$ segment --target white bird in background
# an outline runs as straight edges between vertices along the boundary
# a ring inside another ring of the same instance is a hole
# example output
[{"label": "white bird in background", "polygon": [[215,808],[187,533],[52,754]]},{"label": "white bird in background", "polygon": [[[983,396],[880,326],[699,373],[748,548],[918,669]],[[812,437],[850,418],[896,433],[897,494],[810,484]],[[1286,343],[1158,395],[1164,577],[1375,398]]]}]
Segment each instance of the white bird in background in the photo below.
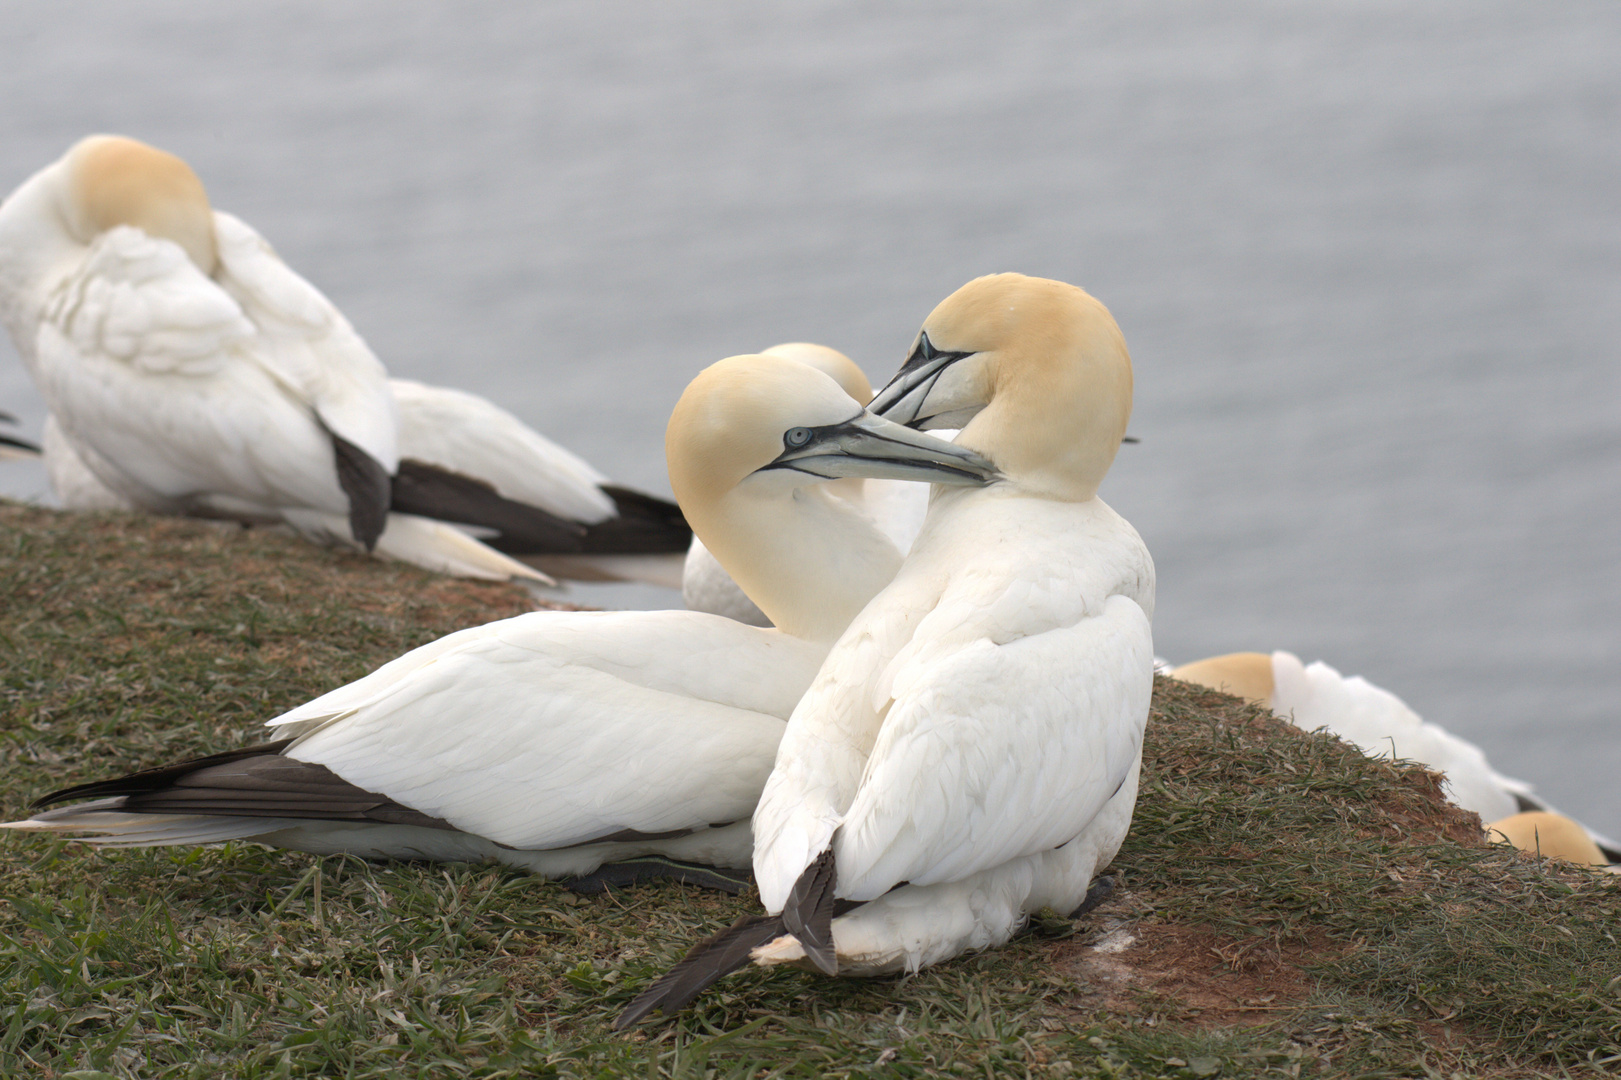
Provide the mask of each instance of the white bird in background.
[{"label": "white bird in background", "polygon": [[[828,482],[821,490],[845,498],[880,529],[902,553],[908,550],[924,519],[928,502],[928,487],[919,484],[882,479],[847,478]],[[770,626],[769,620],[730,577],[696,535],[686,555],[681,585],[685,604],[691,610],[711,612],[755,626]],[[823,345],[799,342],[776,345],[764,350],[763,355],[778,356],[804,363],[833,378],[857,404],[864,406],[873,394],[865,373],[844,354]]]},{"label": "white bird in background", "polygon": [[[28,459],[39,457],[42,449],[20,438],[0,433],[0,461]],[[17,420],[8,413],[0,412],[0,423],[15,424]]]},{"label": "white bird in background", "polygon": [[[525,554],[567,551],[579,533],[592,532],[592,546],[634,550],[636,530],[649,534],[644,546],[656,550],[689,533],[676,505],[614,485],[582,459],[552,442],[488,400],[466,392],[394,378],[387,384],[397,410],[401,465],[393,481],[395,504],[418,498],[417,485],[428,485],[436,512],[457,521],[456,495],[468,499],[465,516],[482,524],[470,527],[484,542],[515,553],[514,557],[553,576],[584,580],[640,580],[673,588],[680,584],[681,554]],[[85,459],[95,451],[72,445],[53,416],[47,418],[42,439],[46,473],[63,508],[72,510],[141,509],[102,483]],[[298,511],[284,511],[284,515],[297,519]]]},{"label": "white bird in background", "polygon": [[[508,414],[489,431],[418,435],[419,446],[455,446],[468,470],[401,457],[398,412],[383,367],[334,305],[281,261],[260,236],[240,220],[211,208],[202,184],[183,160],[129,138],[93,135],[29,179],[0,204],[0,315],[57,422],[61,444],[116,498],[142,510],[290,525],[309,536],[468,576],[544,578],[509,555],[646,555],[683,552],[690,535],[669,503],[600,484],[583,519],[561,518],[484,476],[498,436],[523,427]],[[460,403],[440,408],[446,422],[474,428],[488,421],[491,404],[469,412]],[[492,543],[483,544],[455,525],[469,526]]]},{"label": "white bird in background", "polygon": [[1153,565],[1141,539],[1095,494],[1121,442],[1131,407],[1132,368],[1120,333],[1103,305],[1072,285],[1014,275],[995,275],[970,282],[934,309],[899,375],[873,400],[873,410],[918,427],[961,427],[956,445],[985,455],[1004,476],[985,488],[935,492],[923,529],[894,581],[855,618],[791,717],[755,818],[755,874],[767,915],[742,922],[701,944],[620,1015],[622,1028],[656,1008],[671,1013],[716,978],[746,963],[808,962],[826,973],[863,975],[917,969],[972,949],[1005,943],[1033,910],[1083,908],[1095,872],[1112,858],[1130,825],[1152,685]]},{"label": "white bird in background", "polygon": [[820,490],[824,480],[850,476],[885,476],[977,485],[993,472],[975,453],[872,417],[816,370],[777,358],[740,356],[700,373],[676,407],[666,436],[671,481],[696,526],[780,629],[761,629],[696,612],[537,612],[448,635],[269,722],[283,740],[54,793],[36,806],[89,797],[97,802],[48,811],[7,828],[102,834],[114,846],[193,844],[241,837],[296,850],[380,857],[495,860],[554,877],[592,874],[609,862],[605,882],[669,872],[667,861],[746,867],[752,848],[748,824],[787,717],[840,631],[899,566],[900,553],[843,501]]},{"label": "white bird in background", "polygon": [[[1476,814],[1492,828],[1523,811],[1549,811],[1549,807],[1534,794],[1530,784],[1496,772],[1478,746],[1420,717],[1397,696],[1359,676],[1345,677],[1321,660],[1305,666],[1294,654],[1280,650],[1271,654],[1237,653],[1208,658],[1171,669],[1169,676],[1232,694],[1269,709],[1278,717],[1306,731],[1325,730],[1353,744],[1370,756],[1415,761],[1446,776],[1445,790],[1453,803]],[[1609,861],[1621,861],[1621,847],[1582,826]],[[1501,830],[1521,835],[1514,827]]]}]

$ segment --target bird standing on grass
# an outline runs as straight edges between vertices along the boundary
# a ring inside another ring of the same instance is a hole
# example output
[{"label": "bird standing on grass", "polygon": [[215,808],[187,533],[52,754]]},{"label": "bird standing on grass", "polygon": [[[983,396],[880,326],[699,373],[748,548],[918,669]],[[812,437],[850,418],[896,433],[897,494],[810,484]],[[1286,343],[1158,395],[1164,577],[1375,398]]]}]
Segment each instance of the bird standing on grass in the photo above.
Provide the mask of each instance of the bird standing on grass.
[{"label": "bird standing on grass", "polygon": [[1153,565],[1137,533],[1096,496],[1130,417],[1132,373],[1124,342],[1106,309],[1083,291],[1059,282],[1006,274],[975,279],[931,313],[906,364],[872,404],[873,411],[918,428],[961,427],[956,445],[985,455],[1002,475],[986,488],[935,492],[922,530],[894,582],[868,605],[842,636],[791,717],[755,818],[754,870],[767,915],[748,918],[702,943],[624,1011],[617,1026],[684,1006],[715,979],[747,963],[797,963],[830,974],[867,975],[918,969],[970,950],[1005,943],[1033,910],[1082,908],[1097,871],[1111,860],[1130,824],[1152,684]]},{"label": "bird standing on grass", "polygon": [[843,501],[819,490],[826,479],[877,475],[977,486],[994,472],[977,454],[869,415],[819,371],[777,357],[738,357],[714,365],[694,380],[672,414],[666,443],[673,487],[717,556],[779,628],[763,629],[697,612],[538,612],[451,634],[271,721],[280,741],[52,793],[36,806],[88,798],[96,802],[46,811],[7,828],[96,835],[110,846],[193,844],[244,838],[295,850],[381,858],[490,859],[554,877],[592,876],[594,886],[669,874],[710,884],[736,884],[691,865],[746,868],[752,849],[749,821],[787,718],[840,631],[901,564],[893,545]]}]

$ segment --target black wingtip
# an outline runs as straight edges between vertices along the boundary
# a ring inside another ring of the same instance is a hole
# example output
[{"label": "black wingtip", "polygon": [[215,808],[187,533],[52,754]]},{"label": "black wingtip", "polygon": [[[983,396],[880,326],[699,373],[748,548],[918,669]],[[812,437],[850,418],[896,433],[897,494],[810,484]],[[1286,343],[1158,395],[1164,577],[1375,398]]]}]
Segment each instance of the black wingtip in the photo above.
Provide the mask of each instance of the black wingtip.
[{"label": "black wingtip", "polygon": [[392,498],[392,478],[384,466],[358,446],[329,431],[334,450],[337,479],[349,502],[349,522],[353,539],[368,552],[372,551],[385,528]]},{"label": "black wingtip", "polygon": [[782,914],[783,923],[801,944],[809,960],[824,974],[836,976],[838,968],[831,927],[834,911],[837,871],[833,851],[826,849],[804,870],[791,889]]},{"label": "black wingtip", "polygon": [[668,500],[617,485],[605,484],[599,488],[614,501],[618,513],[604,521],[588,525],[584,552],[594,554],[633,554],[648,555],[685,553],[691,544],[692,531],[677,505]]},{"label": "black wingtip", "polygon": [[668,1017],[693,1002],[710,984],[750,963],[753,950],[786,933],[780,916],[745,916],[718,933],[695,944],[685,957],[629,1004],[612,1023],[615,1031],[623,1031],[658,1011]]},{"label": "black wingtip", "polygon": [[22,439],[0,434],[0,446],[10,446],[34,455],[39,455],[43,452],[38,446]]},{"label": "black wingtip", "polygon": [[201,769],[254,757],[279,755],[293,740],[285,739],[191,759],[169,765],[152,768],[108,780],[88,782],[52,792],[33,801],[30,806],[31,811],[58,803],[81,799],[137,795],[166,788],[180,777]]}]

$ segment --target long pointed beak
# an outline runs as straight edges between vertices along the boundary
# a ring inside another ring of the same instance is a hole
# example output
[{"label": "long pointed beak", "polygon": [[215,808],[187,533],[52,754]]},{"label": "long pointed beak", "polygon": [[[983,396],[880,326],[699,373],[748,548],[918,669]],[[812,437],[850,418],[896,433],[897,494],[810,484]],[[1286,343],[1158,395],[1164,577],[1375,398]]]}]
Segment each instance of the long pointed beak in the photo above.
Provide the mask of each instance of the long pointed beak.
[{"label": "long pointed beak", "polygon": [[869,411],[899,424],[920,427],[928,424],[929,417],[920,418],[924,403],[938,378],[949,365],[962,357],[962,353],[944,353],[922,362],[905,366],[874,397],[868,405]]},{"label": "long pointed beak", "polygon": [[962,486],[983,485],[1001,477],[994,464],[972,451],[910,429],[863,411],[849,421],[815,428],[793,428],[785,437],[785,451],[764,469],[792,469],[828,479],[851,477],[883,478]]}]

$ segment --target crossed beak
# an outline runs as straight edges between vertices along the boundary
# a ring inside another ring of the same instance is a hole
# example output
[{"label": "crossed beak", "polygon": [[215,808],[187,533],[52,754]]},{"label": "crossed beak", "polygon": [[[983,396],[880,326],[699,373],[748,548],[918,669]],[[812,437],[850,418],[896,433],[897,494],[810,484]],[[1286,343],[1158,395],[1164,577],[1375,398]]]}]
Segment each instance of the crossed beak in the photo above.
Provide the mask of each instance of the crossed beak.
[{"label": "crossed beak", "polygon": [[784,452],[764,468],[792,469],[828,479],[851,477],[883,478],[962,486],[983,485],[1001,477],[999,471],[989,461],[974,452],[898,424],[864,410],[849,420],[831,426],[790,428],[784,435]]}]

